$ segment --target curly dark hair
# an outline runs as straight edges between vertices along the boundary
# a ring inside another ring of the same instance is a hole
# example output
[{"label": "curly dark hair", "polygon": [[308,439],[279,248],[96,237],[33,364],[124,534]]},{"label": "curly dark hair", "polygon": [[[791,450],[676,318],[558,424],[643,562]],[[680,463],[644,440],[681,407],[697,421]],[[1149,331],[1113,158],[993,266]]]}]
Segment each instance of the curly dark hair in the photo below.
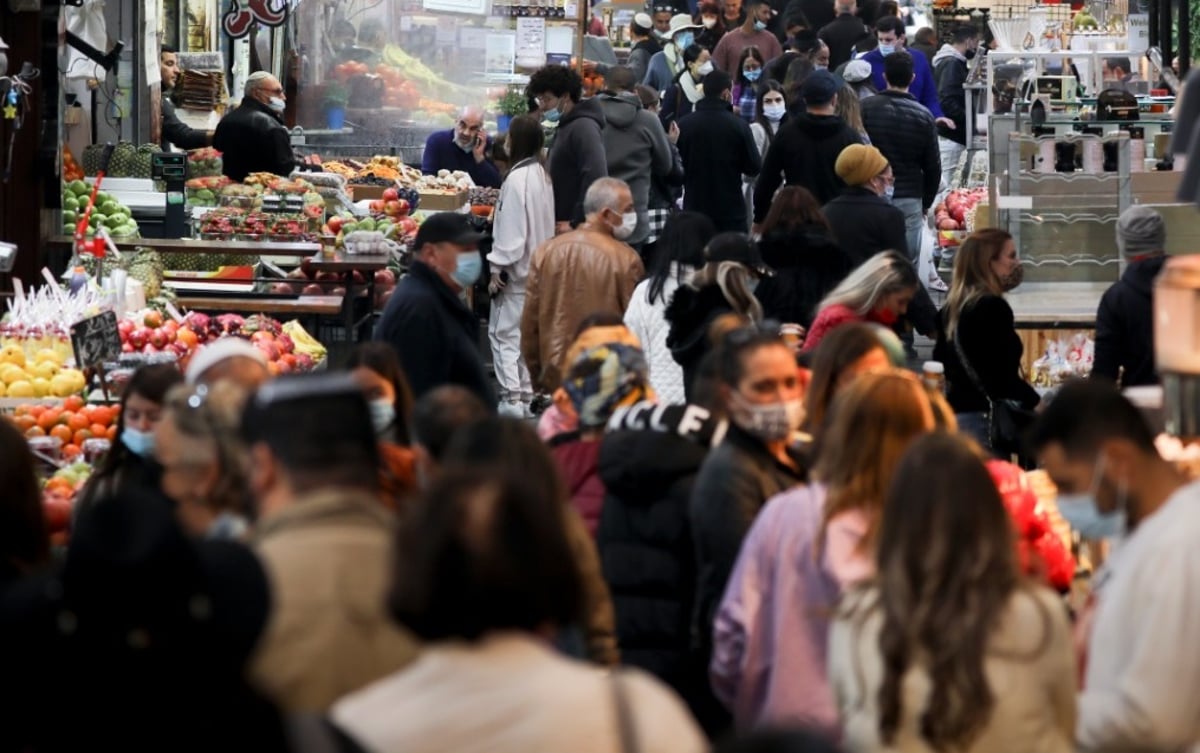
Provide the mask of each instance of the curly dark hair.
[{"label": "curly dark hair", "polygon": [[534,72],[526,88],[526,92],[532,99],[548,93],[558,97],[568,96],[573,102],[579,102],[582,97],[582,77],[573,69],[559,65],[546,65]]}]

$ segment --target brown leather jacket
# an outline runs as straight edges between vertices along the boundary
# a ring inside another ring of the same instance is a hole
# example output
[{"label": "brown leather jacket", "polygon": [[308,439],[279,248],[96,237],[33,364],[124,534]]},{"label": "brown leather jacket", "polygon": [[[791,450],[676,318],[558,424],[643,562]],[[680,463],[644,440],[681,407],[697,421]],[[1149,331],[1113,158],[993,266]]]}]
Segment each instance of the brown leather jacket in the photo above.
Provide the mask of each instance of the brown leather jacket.
[{"label": "brown leather jacket", "polygon": [[538,248],[532,259],[521,326],[521,351],[535,384],[542,391],[551,392],[560,385],[568,364],[561,363],[583,319],[596,312],[608,312],[623,316],[636,284],[644,277],[644,266],[638,254],[629,246],[602,229],[585,222],[576,230],[551,239]]}]

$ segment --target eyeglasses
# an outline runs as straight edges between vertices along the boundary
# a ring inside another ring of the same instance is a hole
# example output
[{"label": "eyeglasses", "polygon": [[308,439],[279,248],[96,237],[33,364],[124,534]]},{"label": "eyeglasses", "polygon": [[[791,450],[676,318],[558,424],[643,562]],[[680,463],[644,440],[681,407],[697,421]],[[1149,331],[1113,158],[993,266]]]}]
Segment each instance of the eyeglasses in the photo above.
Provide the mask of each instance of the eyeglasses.
[{"label": "eyeglasses", "polygon": [[277,95],[281,95],[284,93],[284,89],[281,87],[275,89],[267,90],[269,94]]}]

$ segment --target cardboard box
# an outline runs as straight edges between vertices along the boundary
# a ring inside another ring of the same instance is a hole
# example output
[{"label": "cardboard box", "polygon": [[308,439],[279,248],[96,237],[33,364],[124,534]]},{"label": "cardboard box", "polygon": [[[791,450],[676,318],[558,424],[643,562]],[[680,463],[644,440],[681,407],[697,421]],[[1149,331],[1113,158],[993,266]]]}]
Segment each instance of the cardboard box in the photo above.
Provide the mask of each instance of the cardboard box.
[{"label": "cardboard box", "polygon": [[469,192],[461,191],[454,193],[429,193],[422,191],[419,195],[418,209],[424,211],[459,211],[467,202]]},{"label": "cardboard box", "polygon": [[348,185],[353,200],[357,202],[363,200],[377,200],[382,199],[383,194],[386,189],[394,186],[368,185]]}]

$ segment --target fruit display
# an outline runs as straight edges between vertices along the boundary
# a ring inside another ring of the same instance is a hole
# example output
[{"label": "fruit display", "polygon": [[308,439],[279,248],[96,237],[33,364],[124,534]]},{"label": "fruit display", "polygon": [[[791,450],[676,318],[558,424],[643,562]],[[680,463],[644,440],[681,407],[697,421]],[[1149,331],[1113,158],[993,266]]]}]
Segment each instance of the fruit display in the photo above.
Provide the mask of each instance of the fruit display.
[{"label": "fruit display", "polygon": [[975,230],[976,224],[976,215],[978,204],[987,198],[987,188],[977,188],[975,189],[955,189],[949,192],[943,201],[935,207],[935,227],[937,231],[938,245],[943,248],[957,247],[967,235]]},{"label": "fruit display", "polygon": [[306,356],[315,363],[320,363],[325,360],[327,353],[326,348],[303,328],[298,321],[293,320],[283,324],[281,333],[291,339],[296,357]]},{"label": "fruit display", "polygon": [[[54,437],[62,443],[57,448],[57,454],[63,461],[72,462],[82,457],[84,442],[90,439],[100,439],[115,440],[120,406],[87,405],[81,396],[72,396],[65,399],[61,405],[26,404],[17,406],[9,419],[27,438],[42,437]],[[70,486],[75,487],[77,482],[84,479],[75,478]]]},{"label": "fruit display", "polygon": [[1094,361],[1095,341],[1085,333],[1078,333],[1070,337],[1051,340],[1047,343],[1044,354],[1034,361],[1030,370],[1030,382],[1036,388],[1048,389],[1056,387],[1071,379],[1088,377],[1091,373]]},{"label": "fruit display", "polygon": [[64,143],[62,150],[62,176],[64,181],[82,180],[85,176],[83,169],[77,164],[69,147]]},{"label": "fruit display", "polygon": [[[162,150],[158,144],[144,144],[139,146],[127,141],[122,141],[115,144],[106,172],[106,177],[119,178],[131,178],[150,179],[152,170],[151,163],[151,155]],[[85,148],[82,157],[82,166],[86,175],[94,177],[99,171],[105,144],[94,144]]]},{"label": "fruit display", "polygon": [[31,358],[27,357],[24,347],[16,343],[9,343],[0,348],[0,397],[29,398],[65,397],[81,393],[87,385],[83,371],[66,366],[66,359],[60,350],[47,348],[37,351]]},{"label": "fruit display", "polygon": [[89,462],[77,461],[56,471],[51,477],[44,482],[42,489],[42,501],[47,530],[53,545],[66,545],[66,539],[77,496],[90,477],[93,469]]},{"label": "fruit display", "polygon": [[209,210],[199,218],[197,228],[200,237],[207,240],[232,240],[286,242],[305,241],[316,241],[316,236],[312,231],[313,217],[306,213],[269,213],[247,210],[235,207],[222,207]]},{"label": "fruit display", "polygon": [[443,194],[453,194],[462,191],[468,191],[476,185],[470,175],[463,171],[451,171],[443,168],[435,175],[422,175],[413,187],[422,193]]},{"label": "fruit display", "polygon": [[[132,219],[131,210],[107,192],[101,191],[97,193],[93,211],[89,219],[89,226],[84,236],[92,238],[99,227],[104,226],[114,238],[129,238],[138,237],[140,232],[136,221]],[[74,235],[78,221],[86,210],[92,188],[82,180],[73,180],[63,185],[62,200],[62,231],[64,235]]]},{"label": "fruit display", "polygon": [[223,176],[223,162],[221,152],[211,147],[199,148],[188,152],[188,175],[192,178],[216,176]]},{"label": "fruit display", "polygon": [[227,186],[232,184],[232,180],[222,175],[190,178],[185,184],[185,189],[188,203],[193,206],[210,207],[218,206],[220,193]]},{"label": "fruit display", "polygon": [[[152,309],[122,319],[118,324],[123,354],[151,355],[169,353],[177,357],[181,369],[185,368],[191,357],[198,348],[223,337],[240,337],[249,340],[267,355],[269,369],[275,374],[312,370],[324,357],[324,346],[311,347],[312,338],[305,333],[306,341],[304,347],[298,347],[291,333],[305,331],[298,323],[289,322],[287,326],[262,314],[245,317],[231,313],[214,316],[192,311],[180,322]],[[314,356],[319,351],[320,359]]]},{"label": "fruit display", "polygon": [[390,188],[384,191],[384,198],[370,202],[371,217],[360,219],[344,215],[334,215],[329,218],[321,229],[322,235],[333,235],[337,237],[337,246],[344,246],[345,236],[356,231],[381,232],[385,239],[410,244],[421,223],[410,214],[413,208],[407,198],[402,198],[400,189]]}]

